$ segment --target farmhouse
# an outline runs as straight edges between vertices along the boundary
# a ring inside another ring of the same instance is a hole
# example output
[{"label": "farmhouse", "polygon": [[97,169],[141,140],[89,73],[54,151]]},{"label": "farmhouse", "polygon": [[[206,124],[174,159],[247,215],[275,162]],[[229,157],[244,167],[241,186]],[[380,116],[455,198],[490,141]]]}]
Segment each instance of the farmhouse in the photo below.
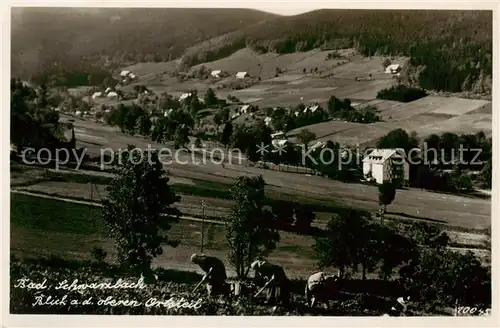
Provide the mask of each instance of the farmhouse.
[{"label": "farmhouse", "polygon": [[[277,148],[285,146],[288,141],[289,140],[283,139],[276,139],[272,140],[272,145]],[[273,150],[273,152],[279,151],[277,150]]]},{"label": "farmhouse", "polygon": [[131,73],[127,76],[131,79],[135,79],[136,77],[137,76],[133,73]]},{"label": "farmhouse", "polygon": [[286,138],[285,134],[281,131],[278,131],[270,135],[272,137],[270,138],[274,140],[281,139],[286,139]]},{"label": "farmhouse", "polygon": [[366,156],[363,160],[363,174],[367,180],[374,181],[380,184],[386,181],[399,181],[403,183],[407,183],[409,179],[409,164],[404,150],[400,149],[375,149]]},{"label": "farmhouse", "polygon": [[271,142],[273,146],[277,148],[284,147],[288,141],[286,136],[283,131],[278,131],[272,134],[271,135],[272,140]]},{"label": "farmhouse", "polygon": [[319,105],[314,105],[307,107],[304,109],[304,113],[306,113],[307,111],[311,111],[309,112],[313,113],[317,110],[319,109]]},{"label": "farmhouse", "polygon": [[266,126],[269,126],[271,124],[272,120],[272,118],[268,116],[266,117],[265,117],[264,121]]},{"label": "farmhouse", "polygon": [[125,77],[127,77],[130,73],[130,71],[129,71],[123,70],[125,71],[121,71],[120,76]]},{"label": "farmhouse", "polygon": [[107,98],[117,98],[118,96],[117,92],[111,91],[113,92],[109,92],[107,96],[109,97]]},{"label": "farmhouse", "polygon": [[111,90],[112,92],[112,88],[111,87],[107,87],[109,88],[106,88],[105,92],[106,94],[110,92]]},{"label": "farmhouse", "polygon": [[239,72],[236,74],[236,78],[241,79],[245,78],[249,76],[248,72]]},{"label": "farmhouse", "polygon": [[219,78],[221,73],[223,72],[220,70],[214,70],[211,72],[211,76],[215,78]]},{"label": "farmhouse", "polygon": [[318,141],[316,142],[311,146],[310,147],[309,149],[316,150],[314,149],[323,148],[326,144],[326,142]]},{"label": "farmhouse", "polygon": [[395,74],[399,72],[401,70],[401,66],[398,64],[392,64],[388,66],[387,66],[385,70],[385,73],[391,74]]},{"label": "farmhouse", "polygon": [[240,114],[246,114],[248,111],[250,107],[250,105],[245,105],[241,107],[240,110]]},{"label": "farmhouse", "polygon": [[182,101],[186,99],[191,96],[191,93],[184,93],[179,97],[179,101]]},{"label": "farmhouse", "polygon": [[96,92],[92,94],[92,99],[96,99],[96,98],[104,96],[103,95],[103,93],[101,92]]}]

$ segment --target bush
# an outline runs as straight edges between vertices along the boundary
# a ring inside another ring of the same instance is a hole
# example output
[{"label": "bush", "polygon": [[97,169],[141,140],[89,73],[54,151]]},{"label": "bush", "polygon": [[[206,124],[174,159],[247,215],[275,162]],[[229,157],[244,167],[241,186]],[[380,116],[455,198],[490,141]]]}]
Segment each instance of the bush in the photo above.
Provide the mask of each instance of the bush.
[{"label": "bush", "polygon": [[402,102],[407,103],[424,97],[428,95],[426,91],[418,88],[409,87],[402,85],[397,85],[399,86],[394,86],[388,89],[384,89],[379,91],[376,98],[379,99],[389,100]]}]

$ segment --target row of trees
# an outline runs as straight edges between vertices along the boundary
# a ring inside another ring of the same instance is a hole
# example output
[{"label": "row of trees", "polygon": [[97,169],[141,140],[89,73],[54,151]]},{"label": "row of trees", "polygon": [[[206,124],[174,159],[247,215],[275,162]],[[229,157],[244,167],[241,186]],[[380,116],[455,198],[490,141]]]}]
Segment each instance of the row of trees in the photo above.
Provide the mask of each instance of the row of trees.
[{"label": "row of trees", "polygon": [[313,111],[308,108],[307,111],[305,105],[301,103],[295,107],[288,110],[284,108],[269,109],[267,114],[273,119],[272,125],[274,129],[278,131],[288,131],[309,125],[320,123],[333,119],[366,124],[377,122],[381,120],[377,113],[377,109],[373,106],[369,106],[359,109],[352,108],[350,99],[340,100],[334,96],[331,96],[326,109],[322,108],[317,104],[318,108]]},{"label": "row of trees", "polygon": [[49,91],[46,85],[43,84],[37,89],[28,86],[18,79],[12,77],[10,85],[11,105],[10,115],[11,121],[11,141],[19,146],[24,146],[29,145],[38,147],[49,146],[60,146],[66,141],[60,133],[59,126],[59,113],[53,109],[53,105],[58,101]]},{"label": "row of trees", "polygon": [[405,150],[406,154],[410,154],[410,149],[420,149],[422,153],[413,152],[412,160],[414,164],[410,163],[410,186],[434,190],[453,192],[471,192],[474,182],[486,188],[491,188],[492,139],[487,137],[483,132],[459,135],[447,132],[440,135],[433,134],[424,139],[422,144],[415,133],[409,134],[402,129],[396,129],[381,138],[377,144],[377,148],[401,148]]},{"label": "row of trees", "polygon": [[[155,142],[159,142],[174,141],[177,147],[185,146],[189,140],[189,136],[193,134],[196,121],[201,117],[200,111],[207,108],[214,107],[221,107],[225,106],[226,101],[222,99],[218,99],[215,93],[212,89],[208,89],[205,93],[201,101],[196,90],[192,90],[187,98],[181,101],[166,93],[162,93],[159,97],[154,95],[145,95],[141,100],[141,105],[134,104],[128,105],[121,103],[114,109],[109,114],[105,115],[105,119],[108,124],[120,127],[123,132],[148,136]],[[229,109],[225,109],[214,118],[214,122],[221,124],[229,119]],[[136,92],[139,93],[145,91],[138,87]]]},{"label": "row of trees", "polygon": [[[433,190],[451,192],[471,192],[475,183],[486,188],[491,188],[492,139],[486,137],[484,133],[458,135],[451,133],[444,133],[440,136],[432,135],[421,141],[415,133],[408,134],[404,129],[396,129],[381,138],[377,143],[376,148],[402,148],[410,159],[410,186]],[[225,144],[244,150],[254,149],[246,152],[250,159],[254,161],[259,159],[277,164],[284,164],[304,166],[311,168],[332,179],[347,181],[358,181],[362,176],[361,158],[362,154],[354,149],[343,149],[339,143],[329,140],[323,146],[309,151],[306,146],[305,151],[309,153],[304,164],[302,156],[303,149],[301,145],[307,145],[316,139],[316,135],[305,128],[296,135],[299,145],[288,141],[281,152],[269,152],[262,156],[256,153],[256,146],[262,142],[266,145],[270,144],[270,129],[262,124],[253,128],[243,127],[236,128],[238,132],[229,137],[229,132],[233,132],[232,125],[228,124],[232,129],[224,129],[222,141],[233,140]],[[351,160],[346,162],[343,152],[351,152]],[[460,155],[460,144],[464,149]],[[253,141],[247,144],[245,140]]]},{"label": "row of trees", "polygon": [[347,121],[352,122],[369,124],[381,121],[380,117],[377,114],[377,110],[375,106],[366,106],[358,110],[352,107],[350,99],[345,99],[342,101],[334,96],[331,96],[328,102],[328,113],[332,119],[338,119]]},{"label": "row of trees", "polygon": [[109,86],[116,85],[117,81],[113,79],[110,72],[96,66],[90,66],[76,70],[75,67],[53,66],[37,73],[31,76],[31,82],[39,85],[44,84],[53,87],[70,87],[68,88],[83,86],[96,86],[105,85]]}]

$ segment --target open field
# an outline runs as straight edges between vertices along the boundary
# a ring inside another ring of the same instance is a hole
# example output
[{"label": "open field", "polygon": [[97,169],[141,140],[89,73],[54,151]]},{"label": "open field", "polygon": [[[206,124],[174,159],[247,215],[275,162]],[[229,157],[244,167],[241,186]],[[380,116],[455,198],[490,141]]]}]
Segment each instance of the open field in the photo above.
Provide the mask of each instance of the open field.
[{"label": "open field", "polygon": [[[266,190],[267,197],[272,200],[280,200],[293,201],[312,206],[318,217],[317,225],[321,226],[341,207],[349,206],[375,212],[378,208],[378,195],[377,188],[373,186],[354,184],[344,184],[337,181],[337,187],[328,186],[325,182],[335,182],[315,176],[306,176],[299,174],[262,170],[263,176],[267,183]],[[389,216],[399,220],[421,221],[436,223],[444,228],[455,229],[462,231],[480,231],[490,226],[491,222],[490,214],[491,212],[489,200],[428,192],[412,189],[410,190],[398,190],[395,201],[388,207]],[[168,169],[173,176],[172,181],[173,189],[181,194],[181,202],[177,205],[181,211],[189,215],[199,216],[202,212],[201,203],[202,199],[206,201],[205,215],[212,217],[226,217],[232,204],[229,198],[230,183],[235,180],[221,176],[214,176],[212,181],[206,181],[207,177],[198,170],[191,172]],[[16,189],[97,201],[106,195],[103,184],[107,181],[96,180],[92,190],[90,184],[80,175],[71,174],[63,179],[37,180],[23,186],[16,187]],[[287,186],[279,177],[291,175],[295,177],[295,187]],[[179,180],[180,174],[190,176],[190,180]],[[238,175],[250,174],[241,167]]]},{"label": "open field", "polygon": [[207,67],[213,70],[223,70],[233,75],[241,71],[246,71],[252,76],[259,76],[263,79],[273,78],[277,68],[285,70],[287,74],[301,74],[304,68],[308,71],[317,67],[319,71],[323,71],[333,66],[337,60],[326,61],[325,58],[330,51],[325,51],[313,50],[306,52],[300,52],[280,55],[275,53],[258,54],[250,49],[244,48],[225,58],[216,61],[204,63],[193,67],[195,69],[201,66]]},{"label": "open field", "polygon": [[375,100],[365,103],[361,106],[372,105],[376,106],[385,122],[379,122],[368,124],[334,121],[325,122],[304,127],[287,132],[289,136],[294,136],[302,129],[307,128],[316,134],[318,140],[323,141],[332,140],[346,146],[367,145],[374,144],[378,139],[392,130],[399,128],[405,129],[409,132],[415,131],[420,138],[424,138],[430,134],[435,133],[440,134],[445,132],[462,133],[475,133],[481,131],[490,136],[492,132],[492,121],[491,102],[482,100],[475,100],[456,98],[449,98],[433,96],[429,96],[409,103],[398,103],[393,101]]},{"label": "open field", "polygon": [[[332,51],[321,51],[317,49],[306,52],[301,52],[279,55],[275,53],[259,54],[247,48],[238,51],[227,57],[222,59],[193,66],[191,70],[204,66],[212,70],[223,70],[231,76],[221,80],[189,80],[181,83],[170,75],[177,65],[176,61],[157,63],[140,63],[122,68],[135,73],[138,77],[137,81],[130,85],[123,87],[124,91],[132,88],[134,84],[144,84],[156,93],[167,92],[176,95],[195,89],[202,93],[209,87],[215,89],[220,98],[225,98],[230,94],[238,97],[241,101],[261,106],[288,106],[312,102],[325,103],[333,93],[340,98],[349,98],[367,101],[374,99],[377,93],[381,89],[392,86],[395,82],[391,75],[385,73],[382,64],[384,57],[363,58],[354,54],[352,48],[339,51],[345,58],[326,60],[326,56]],[[261,81],[255,86],[240,90],[232,90],[219,87],[237,80],[233,76],[240,71],[247,71],[251,77],[260,77]],[[372,79],[368,81],[355,81],[355,77],[366,78],[372,73]],[[277,78],[275,75],[277,67],[283,72]],[[403,63],[407,60],[403,58],[393,61],[397,63]]]},{"label": "open field", "polygon": [[[116,257],[112,241],[106,235],[104,225],[100,218],[100,212],[98,208],[17,194],[11,194],[11,249],[15,254],[29,257],[55,255],[65,258],[80,259],[88,259],[93,248],[99,246],[103,247],[113,259]],[[299,278],[308,275],[316,266],[316,260],[311,246],[315,243],[311,236],[304,236],[286,232],[280,232],[280,241],[275,251],[268,257],[270,261],[285,266],[290,277]],[[155,260],[155,265],[165,268],[194,271],[200,272],[198,268],[190,263],[189,256],[199,250],[201,234],[201,222],[182,220],[174,224],[168,235],[182,244],[178,248],[164,247],[164,253]],[[219,257],[224,260],[229,269],[229,264],[225,259],[225,254],[227,247],[224,235],[224,226],[205,222],[204,245],[205,253]],[[476,253],[480,256],[485,252],[477,249]],[[469,234],[466,238],[475,238],[474,234]]]},{"label": "open field", "polygon": [[[102,246],[111,256],[115,257],[112,240],[108,239],[105,233],[105,227],[99,217],[100,213],[98,209],[82,205],[72,204],[22,195],[11,195],[11,249],[14,253],[26,256],[35,256],[55,254],[65,258],[82,259],[88,258],[93,247]],[[190,263],[189,258],[192,253],[199,251],[201,231],[201,223],[182,220],[174,224],[168,235],[180,241],[181,245],[177,248],[165,247],[162,255],[156,259],[154,264],[160,267],[199,272],[199,268]],[[280,243],[275,251],[270,255],[269,260],[282,265],[288,269],[290,277],[305,277],[315,268],[316,262],[311,253],[311,246],[314,242],[311,237],[282,232]],[[205,223],[205,253],[224,259],[229,270],[229,265],[225,259],[226,245],[223,226]],[[54,207],[59,209],[55,214]]]},{"label": "open field", "polygon": [[173,60],[168,62],[153,62],[139,63],[129,66],[121,68],[123,70],[132,72],[139,78],[138,82],[144,83],[155,78],[159,75],[167,74],[174,71],[177,65],[177,60]]}]

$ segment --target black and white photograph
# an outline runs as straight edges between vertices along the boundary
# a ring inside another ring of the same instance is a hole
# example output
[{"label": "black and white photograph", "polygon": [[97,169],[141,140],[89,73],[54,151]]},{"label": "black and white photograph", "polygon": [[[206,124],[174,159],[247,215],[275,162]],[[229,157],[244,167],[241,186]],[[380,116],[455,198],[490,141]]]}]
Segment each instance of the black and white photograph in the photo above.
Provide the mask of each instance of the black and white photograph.
[{"label": "black and white photograph", "polygon": [[493,34],[498,5],[491,3],[490,9],[400,9],[396,2],[392,9],[326,8],[280,2],[270,11],[262,1],[246,8],[178,7],[103,6],[99,7],[44,6],[42,1],[36,6],[10,6],[10,193],[10,219],[7,247],[9,285],[4,287],[10,315],[87,315],[130,316],[480,317],[498,317],[492,306],[492,222],[494,130],[493,116]]}]

